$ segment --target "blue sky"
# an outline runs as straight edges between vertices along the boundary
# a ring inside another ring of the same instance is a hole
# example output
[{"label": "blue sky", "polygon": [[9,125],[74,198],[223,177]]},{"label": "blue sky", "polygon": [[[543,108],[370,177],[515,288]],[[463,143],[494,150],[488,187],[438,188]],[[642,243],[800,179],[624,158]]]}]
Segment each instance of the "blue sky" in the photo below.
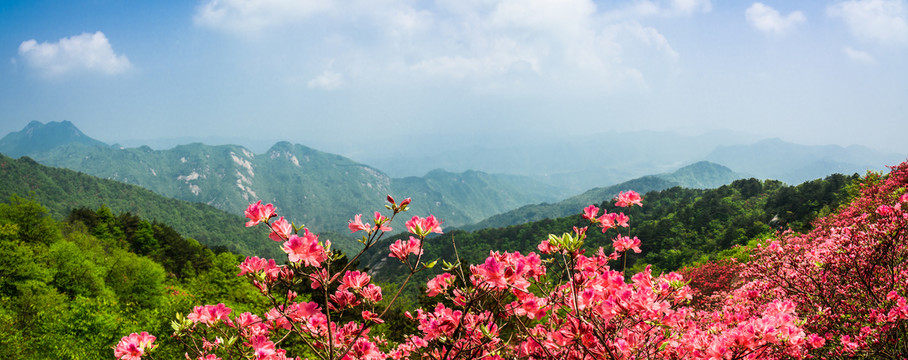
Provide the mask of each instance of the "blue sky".
[{"label": "blue sky", "polygon": [[160,138],[211,137],[265,141],[287,140],[346,155],[408,143],[431,144],[433,139],[498,134],[508,141],[547,135],[556,138],[611,131],[666,130],[695,134],[722,128],[808,144],[863,144],[879,150],[908,152],[908,0],[786,1],[635,0],[627,1],[556,0],[292,0],[96,1],[5,1],[0,4],[0,56],[6,59],[0,70],[0,134],[19,130],[30,121],[71,121],[91,137],[110,143]]}]

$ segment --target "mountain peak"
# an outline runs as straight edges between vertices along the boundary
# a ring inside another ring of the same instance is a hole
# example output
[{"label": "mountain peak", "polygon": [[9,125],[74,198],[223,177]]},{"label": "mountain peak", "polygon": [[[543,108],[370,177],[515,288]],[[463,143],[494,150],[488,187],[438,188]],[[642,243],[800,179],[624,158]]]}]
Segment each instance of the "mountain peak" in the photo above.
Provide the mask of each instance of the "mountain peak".
[{"label": "mountain peak", "polygon": [[733,181],[745,177],[736,173],[727,167],[719,164],[707,161],[700,161],[680,168],[674,172],[664,177],[682,184],[686,187],[703,189],[714,188],[730,183]]},{"label": "mountain peak", "polygon": [[65,120],[60,122],[51,122],[44,124],[38,121],[30,121],[21,131],[9,133],[0,140],[0,152],[13,157],[18,157],[50,150],[56,147],[73,143],[78,143],[93,146],[109,146],[103,142],[90,138],[77,128],[72,122]]}]

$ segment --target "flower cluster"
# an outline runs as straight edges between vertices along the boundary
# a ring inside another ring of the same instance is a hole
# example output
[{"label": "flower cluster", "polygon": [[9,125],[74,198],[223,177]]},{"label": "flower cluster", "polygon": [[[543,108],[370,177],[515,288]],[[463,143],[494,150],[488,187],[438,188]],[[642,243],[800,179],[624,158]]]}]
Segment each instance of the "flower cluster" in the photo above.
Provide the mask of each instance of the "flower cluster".
[{"label": "flower cluster", "polygon": [[148,334],[147,332],[143,332],[139,333],[133,333],[121,339],[114,349],[114,355],[117,359],[128,360],[139,360],[146,352],[155,348],[154,342],[156,337]]},{"label": "flower cluster", "polygon": [[[359,214],[348,223],[352,232],[363,231],[363,250],[349,262],[333,263],[339,257],[306,228],[298,229],[277,216],[272,205],[251,204],[246,211],[249,226],[266,223],[288,257],[282,266],[274,260],[249,257],[239,265],[241,275],[252,281],[272,306],[261,315],[244,312],[235,316],[225,304],[198,306],[186,317],[173,322],[175,338],[191,345],[187,358],[211,360],[224,358],[289,359],[288,349],[305,352],[311,358],[336,360],[429,359],[752,359],[872,357],[899,358],[908,352],[908,261],[908,166],[905,162],[884,178],[868,178],[854,202],[818,222],[815,230],[806,234],[786,232],[752,250],[750,262],[729,262],[683,270],[692,280],[676,273],[654,275],[650,266],[632,275],[613,267],[632,253],[641,253],[641,240],[631,236],[626,214],[602,212],[593,204],[583,209],[582,217],[603,230],[629,228],[612,239],[612,250],[583,248],[587,227],[577,227],[561,236],[551,235],[537,246],[541,254],[492,251],[482,264],[448,264],[425,284],[428,297],[443,297],[436,305],[405,313],[415,323],[416,333],[406,334],[398,344],[370,333],[374,326],[385,323],[388,311],[414,274],[435,266],[422,260],[428,235],[441,232],[441,222],[433,216],[414,216],[404,224],[412,236],[387,244],[389,256],[405,263],[408,274],[388,301],[370,274],[350,267],[366,251],[379,242],[396,215],[409,209],[410,198],[398,203],[388,196],[389,217],[376,213],[367,224]],[[155,348],[154,337],[145,332],[124,337],[113,350],[117,359],[138,359]],[[323,296],[301,301],[290,288],[306,282]],[[634,191],[618,193],[616,206],[642,206],[642,198]],[[690,304],[696,294],[701,301]]]}]

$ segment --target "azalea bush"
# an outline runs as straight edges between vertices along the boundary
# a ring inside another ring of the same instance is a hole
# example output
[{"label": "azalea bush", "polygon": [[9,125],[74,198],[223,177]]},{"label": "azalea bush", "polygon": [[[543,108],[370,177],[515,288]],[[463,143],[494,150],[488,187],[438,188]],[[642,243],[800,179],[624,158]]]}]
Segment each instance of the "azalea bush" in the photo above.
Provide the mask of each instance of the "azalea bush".
[{"label": "azalea bush", "polygon": [[[442,232],[441,221],[432,216],[413,216],[404,224],[411,236],[388,244],[382,240],[393,220],[408,210],[409,198],[398,203],[389,195],[385,212],[376,212],[368,221],[358,214],[349,222],[350,231],[362,233],[362,250],[348,261],[307,228],[299,228],[277,215],[272,205],[252,204],[246,209],[247,226],[269,226],[270,236],[288,257],[280,260],[249,257],[239,265],[239,275],[251,281],[271,306],[265,313],[235,312],[224,304],[197,306],[187,316],[177,315],[171,336],[184,345],[187,358],[196,359],[417,359],[748,359],[853,356],[886,356],[895,358],[906,353],[906,248],[905,241],[908,165],[903,164],[888,177],[867,185],[850,208],[821,220],[816,231],[804,235],[786,233],[754,250],[751,261],[687,272],[691,276],[712,274],[713,279],[694,279],[701,291],[712,293],[711,301],[692,304],[693,293],[686,278],[676,273],[654,275],[649,267],[633,275],[626,271],[627,257],[640,252],[641,240],[631,235],[629,218],[621,212],[604,212],[592,204],[581,212],[590,225],[541,240],[535,253],[492,251],[482,264],[462,264],[452,239],[454,263],[423,258],[424,246],[433,246],[431,234]],[[445,270],[425,283],[426,294],[438,300],[437,304],[405,313],[417,329],[393,342],[374,330],[386,321],[405,286],[420,273],[436,266]],[[400,261],[408,273],[391,292],[372,281],[371,275],[352,266],[364,252],[380,244],[388,245],[388,261]],[[154,336],[144,332],[124,336],[113,352],[117,359],[153,358],[157,347]],[[610,248],[587,249],[584,244],[588,230],[609,233],[613,240]],[[643,206],[643,198],[631,190],[615,198],[618,207]],[[307,285],[321,296],[302,296],[293,290]]]},{"label": "azalea bush", "polygon": [[851,203],[832,214],[817,221],[812,231],[802,234],[789,231],[755,249],[751,260],[739,275],[748,281],[727,296],[746,299],[752,304],[762,304],[780,299],[790,301],[805,320],[804,329],[817,335],[812,339],[819,348],[814,354],[828,358],[851,358],[856,357],[902,359],[908,357],[908,305],[905,298],[908,293],[908,178],[908,163],[902,163],[884,177],[872,174],[865,178],[858,195]]}]

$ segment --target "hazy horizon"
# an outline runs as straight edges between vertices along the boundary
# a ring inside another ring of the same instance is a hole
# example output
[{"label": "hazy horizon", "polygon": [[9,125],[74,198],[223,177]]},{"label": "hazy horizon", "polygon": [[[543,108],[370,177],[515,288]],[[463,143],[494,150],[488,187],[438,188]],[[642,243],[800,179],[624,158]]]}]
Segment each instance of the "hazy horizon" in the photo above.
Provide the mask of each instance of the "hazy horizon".
[{"label": "hazy horizon", "polygon": [[132,145],[157,139],[247,139],[241,145],[253,147],[287,141],[358,159],[386,152],[442,150],[471,141],[499,141],[504,145],[557,139],[646,130],[695,135],[721,130],[808,145],[862,145],[878,151],[908,154],[908,26],[908,0],[719,2],[707,0],[559,1],[534,0],[438,1],[205,1],[192,2],[132,3],[101,1],[88,4],[57,1],[10,1],[0,6],[0,53],[10,60],[0,74],[0,134],[18,131],[31,121],[47,122],[69,120],[89,136],[105,142]]}]

